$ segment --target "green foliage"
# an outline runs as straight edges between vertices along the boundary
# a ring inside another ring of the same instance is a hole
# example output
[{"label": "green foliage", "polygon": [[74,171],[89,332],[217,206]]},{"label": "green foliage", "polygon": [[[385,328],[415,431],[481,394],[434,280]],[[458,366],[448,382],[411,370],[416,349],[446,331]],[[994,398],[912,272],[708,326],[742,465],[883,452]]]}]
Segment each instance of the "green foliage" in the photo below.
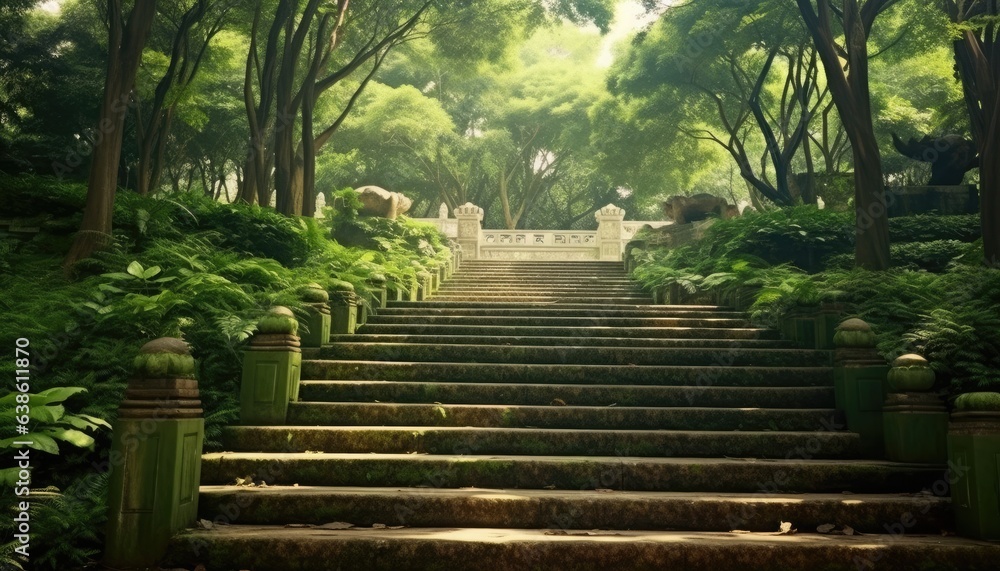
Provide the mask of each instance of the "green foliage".
[{"label": "green foliage", "polygon": [[[87,391],[80,387],[56,387],[36,394],[16,392],[12,392],[0,399],[0,417],[14,419],[28,417],[29,433],[0,440],[0,451],[6,454],[10,451],[22,447],[14,441],[30,441],[29,448],[55,455],[60,454],[59,441],[75,447],[93,449],[95,439],[84,431],[95,431],[101,427],[110,429],[110,425],[102,419],[84,414],[68,414],[63,403],[72,396]],[[18,467],[0,470],[0,480],[8,489],[17,479]]]},{"label": "green foliage", "polygon": [[928,242],[942,240],[951,240],[963,242],[974,242],[982,236],[981,217],[977,214],[944,216],[936,215],[923,215],[893,218],[889,220],[890,243],[919,242]]},{"label": "green foliage", "polygon": [[941,237],[973,237],[968,217],[923,216],[891,220],[896,235],[933,237],[930,241],[905,243],[893,245],[894,269],[880,273],[851,268],[852,254],[842,253],[829,257],[830,265],[816,264],[817,273],[809,274],[800,269],[804,258],[795,251],[813,249],[808,261],[822,260],[822,255],[850,245],[839,232],[845,227],[844,215],[799,208],[717,222],[703,240],[671,250],[659,249],[632,251],[638,265],[632,275],[650,289],[677,285],[692,299],[710,298],[731,303],[740,293],[751,292],[750,314],[756,322],[772,326],[794,309],[826,302],[846,303],[852,313],[870,323],[878,336],[878,348],[888,359],[912,351],[926,356],[938,373],[938,382],[956,392],[995,387],[1000,376],[1000,317],[995,310],[1000,304],[1000,270],[983,267],[969,251],[978,251],[978,245]]},{"label": "green foliage", "polygon": [[[34,479],[67,491],[37,504],[45,523],[32,530],[48,529],[63,543],[51,546],[52,558],[32,559],[42,569],[63,569],[86,562],[101,546],[100,529],[77,521],[102,522],[105,492],[92,488],[74,488],[81,476],[105,461],[111,444],[107,433],[90,433],[114,420],[141,345],[158,337],[181,337],[190,344],[206,420],[206,450],[219,449],[222,428],[237,419],[242,349],[270,308],[281,305],[303,315],[302,289],[310,283],[348,282],[361,296],[370,297],[369,279],[377,276],[401,282],[417,273],[412,262],[425,266],[451,259],[444,240],[434,227],[404,219],[389,223],[360,221],[357,228],[375,249],[346,246],[331,240],[331,220],[290,219],[256,207],[216,204],[194,195],[167,200],[140,197],[122,192],[120,204],[146,211],[147,215],[130,214],[131,226],[123,224],[112,247],[88,260],[75,282],[65,279],[60,268],[61,254],[41,247],[54,231],[63,231],[62,218],[53,218],[35,240],[3,250],[2,262],[18,270],[0,274],[0,305],[7,321],[0,333],[0,343],[12,347],[19,336],[31,339],[34,405],[32,431],[39,446],[51,451],[58,440],[85,447],[61,447],[60,461],[36,466]],[[28,185],[13,179],[26,196],[50,196],[42,211],[82,196],[84,188],[40,179]],[[12,395],[0,398],[0,418],[12,418]],[[13,361],[0,362],[0,373],[13,377]],[[69,415],[61,406],[68,397],[75,412]],[[68,505],[66,497],[74,489],[83,490]]]}]

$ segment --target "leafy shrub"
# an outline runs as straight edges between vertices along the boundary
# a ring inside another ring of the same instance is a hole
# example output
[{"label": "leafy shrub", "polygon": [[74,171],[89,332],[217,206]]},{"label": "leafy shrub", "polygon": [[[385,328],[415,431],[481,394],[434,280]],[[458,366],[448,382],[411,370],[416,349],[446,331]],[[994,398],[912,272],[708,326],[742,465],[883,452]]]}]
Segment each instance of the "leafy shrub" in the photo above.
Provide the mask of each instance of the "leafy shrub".
[{"label": "leafy shrub", "polygon": [[890,243],[901,243],[926,242],[944,240],[954,240],[964,242],[973,242],[982,236],[981,219],[978,214],[941,216],[942,215],[923,215],[894,218],[890,219],[889,227]]},{"label": "leafy shrub", "polygon": [[215,231],[221,240],[216,246],[254,257],[275,259],[287,268],[301,266],[309,255],[309,242],[302,233],[303,227],[298,220],[281,215],[271,209],[243,204],[227,204],[217,203],[199,195],[184,195],[178,203],[188,208],[188,212],[176,214],[178,228],[186,232]]},{"label": "leafy shrub", "polygon": [[[907,352],[924,353],[938,372],[940,383],[957,391],[1000,387],[1000,316],[995,309],[1000,305],[1000,270],[982,267],[981,245],[948,239],[892,245],[895,268],[884,273],[853,269],[853,255],[846,253],[829,256],[829,269],[810,275],[790,263],[789,249],[777,246],[783,240],[835,251],[837,215],[816,214],[791,208],[782,215],[769,213],[739,221],[720,221],[711,228],[703,240],[671,250],[632,251],[638,264],[632,276],[651,289],[675,284],[690,295],[730,299],[733,292],[752,291],[751,317],[759,324],[773,326],[794,307],[828,301],[847,303],[853,313],[869,322],[879,336],[879,351],[889,359]],[[918,219],[929,221],[925,236],[968,235],[969,217],[946,217],[960,228],[953,232],[939,222],[940,216],[911,217],[900,227],[915,233],[919,227]]]}]

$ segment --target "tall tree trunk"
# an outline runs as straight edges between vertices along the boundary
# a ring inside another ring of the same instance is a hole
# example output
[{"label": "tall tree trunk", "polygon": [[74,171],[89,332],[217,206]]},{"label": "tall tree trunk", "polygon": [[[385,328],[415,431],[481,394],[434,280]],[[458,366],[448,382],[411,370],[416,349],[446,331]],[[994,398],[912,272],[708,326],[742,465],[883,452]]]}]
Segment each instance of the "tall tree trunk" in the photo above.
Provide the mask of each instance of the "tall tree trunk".
[{"label": "tall tree trunk", "polygon": [[[887,270],[890,265],[887,210],[880,152],[874,130],[871,105],[867,40],[876,16],[897,0],[843,0],[842,16],[845,39],[843,48],[838,49],[832,23],[832,9],[827,0],[817,0],[815,9],[811,0],[797,0],[800,10],[823,64],[831,93],[852,146],[855,161],[856,255],[855,262],[858,267],[874,270]],[[847,73],[841,58],[842,52],[847,56]]]},{"label": "tall tree trunk", "polygon": [[985,262],[994,267],[1000,267],[1000,161],[995,160],[1000,152],[1000,52],[1000,40],[995,19],[1000,9],[996,0],[974,3],[964,3],[949,0],[943,3],[953,23],[966,26],[977,18],[984,19],[973,28],[964,30],[961,37],[955,44],[955,51],[966,103],[970,117],[971,130],[980,154],[980,204]]},{"label": "tall tree trunk", "polygon": [[130,95],[133,89],[144,45],[149,36],[156,11],[156,0],[137,1],[123,26],[122,0],[108,0],[109,32],[109,54],[104,93],[98,121],[98,139],[95,144],[88,182],[87,200],[80,229],[64,262],[65,270],[70,271],[76,262],[89,256],[95,251],[108,245],[112,238],[112,218],[125,121]]}]

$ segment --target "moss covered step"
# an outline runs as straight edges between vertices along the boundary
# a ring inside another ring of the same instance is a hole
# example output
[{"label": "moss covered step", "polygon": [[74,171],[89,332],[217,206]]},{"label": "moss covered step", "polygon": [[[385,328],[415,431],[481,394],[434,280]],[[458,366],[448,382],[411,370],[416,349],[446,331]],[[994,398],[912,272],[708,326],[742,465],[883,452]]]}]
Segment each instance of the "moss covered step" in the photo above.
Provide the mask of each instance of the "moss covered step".
[{"label": "moss covered step", "polygon": [[722,350],[715,348],[539,346],[499,345],[447,345],[431,343],[365,343],[341,342],[325,346],[319,351],[322,359],[441,362],[506,363],[637,365],[679,365],[683,366],[725,364],[731,366],[824,366],[832,364],[832,353],[828,351],[800,349],[727,348]]},{"label": "moss covered step", "polygon": [[[505,337],[466,335],[380,335],[357,333],[350,335],[335,335],[330,337],[330,343],[406,343],[539,346],[638,347],[690,348],[739,349],[790,349],[795,347],[794,342],[781,340],[738,339],[678,339],[662,338],[582,337],[578,336],[554,337],[511,336]],[[304,358],[317,358],[320,352],[318,348],[308,354],[304,352]]]},{"label": "moss covered step", "polygon": [[592,407],[571,406],[483,405],[465,405],[410,403],[337,403],[293,402],[288,407],[288,425],[420,426],[573,428],[663,430],[750,430],[805,431],[827,430],[840,425],[836,411],[832,409],[779,409],[692,407],[632,407],[614,406]]},{"label": "moss covered step", "polygon": [[607,455],[624,454],[643,457],[738,457],[785,458],[793,451],[802,451],[814,458],[848,458],[857,456],[859,437],[856,433],[838,432],[670,431],[664,430],[592,430],[448,427],[407,426],[403,427],[250,426],[225,428],[222,437],[223,448],[231,451],[381,453],[397,454],[416,453],[443,454],[461,452],[481,454],[538,455]]},{"label": "moss covered step", "polygon": [[540,529],[613,529],[707,531],[727,532],[736,529],[759,532],[774,532],[777,522],[790,521],[803,533],[830,522],[842,522],[860,533],[885,533],[885,524],[899,520],[902,514],[913,515],[906,533],[939,533],[952,527],[950,500],[929,494],[860,494],[848,499],[841,494],[720,494],[578,490],[570,491],[478,489],[391,488],[266,487],[202,486],[199,505],[200,517],[210,521],[230,504],[243,506],[237,523],[255,526],[273,521],[319,525],[337,521],[367,528],[379,523],[387,526]]},{"label": "moss covered step", "polygon": [[750,326],[749,320],[742,318],[669,317],[541,317],[511,316],[483,317],[476,315],[437,315],[420,313],[403,315],[374,315],[369,317],[369,323],[378,324],[398,324],[413,323],[447,325],[462,325],[570,327],[576,328],[600,326],[605,327],[645,327],[649,328],[670,327],[705,328],[715,327],[726,328],[744,328]]},{"label": "moss covered step", "polygon": [[304,360],[302,366],[302,380],[362,380],[417,381],[437,380],[450,382],[552,384],[624,384],[631,385],[780,387],[833,386],[832,367],[742,367],[720,366],[637,366],[482,363],[449,363],[319,360]]},{"label": "moss covered step", "polygon": [[[442,301],[434,299],[422,301],[388,301],[388,308],[454,308],[483,309],[512,309],[553,308],[552,304],[493,301],[480,302]],[[647,304],[638,305],[632,304],[610,305],[603,305],[598,308],[588,304],[565,304],[561,303],[555,306],[559,309],[592,310],[596,309],[605,310],[634,310],[700,312],[725,312],[732,311],[731,307],[708,305],[657,305],[651,306]]]},{"label": "moss covered step", "polygon": [[445,285],[460,284],[468,284],[476,286],[517,287],[527,286],[546,287],[641,287],[639,283],[624,276],[610,277],[600,277],[556,274],[545,276],[538,276],[502,275],[496,274],[488,275],[468,275],[459,273],[446,280]]},{"label": "moss covered step", "polygon": [[850,491],[854,493],[917,493],[944,477],[944,466],[938,466],[855,460],[776,460],[717,458],[651,458],[616,456],[531,456],[455,454],[449,455],[310,453],[262,453],[222,452],[203,455],[201,484],[230,484],[249,476],[273,485],[367,486],[460,488],[465,487],[542,489],[549,487],[565,490],[604,489],[654,491],[733,493],[809,493]]},{"label": "moss covered step", "polygon": [[482,283],[475,285],[463,285],[446,282],[440,288],[440,292],[445,293],[458,294],[500,291],[506,293],[554,294],[571,293],[582,293],[609,296],[641,294],[643,295],[647,293],[634,284],[630,285],[614,286],[603,284],[593,284],[558,286],[554,285],[510,284],[492,284]]},{"label": "moss covered step", "polygon": [[834,393],[832,387],[792,387],[776,388],[708,386],[675,387],[657,386],[570,385],[368,381],[302,381],[300,389],[300,398],[304,401],[349,402],[389,402],[473,404],[549,405],[556,399],[575,406],[685,406],[718,407],[808,408],[834,408]]},{"label": "moss covered step", "polygon": [[491,293],[487,292],[474,294],[448,295],[434,294],[435,299],[446,301],[495,301],[502,300],[531,302],[568,303],[601,305],[610,304],[652,304],[652,299],[640,295],[632,296],[623,296],[615,297],[569,294],[555,294],[551,295],[541,294],[537,295],[531,294],[507,294],[501,290]]},{"label": "moss covered step", "polygon": [[675,309],[669,310],[655,306],[620,308],[592,308],[588,310],[574,309],[567,309],[556,307],[508,308],[436,308],[432,307],[416,308],[397,308],[391,307],[377,310],[379,315],[461,315],[501,317],[506,316],[547,317],[664,317],[687,318],[745,319],[745,313],[729,311],[688,311]]},{"label": "moss covered step", "polygon": [[611,327],[606,325],[584,326],[509,326],[468,324],[464,325],[450,325],[415,323],[374,323],[370,321],[358,332],[362,334],[450,335],[491,336],[498,338],[509,337],[585,337],[682,339],[742,340],[755,339],[777,340],[780,336],[776,330],[748,327],[735,328],[715,327]]},{"label": "moss covered step", "polygon": [[589,571],[647,571],[651,569],[711,569],[715,571],[746,571],[751,568],[790,571],[855,571],[860,568],[884,571],[911,571],[918,568],[945,571],[993,571],[1000,554],[1000,545],[935,534],[829,536],[805,533],[789,536],[761,533],[738,534],[701,532],[597,531],[555,528],[535,530],[450,527],[446,528],[302,529],[268,526],[228,525],[206,530],[189,530],[173,538],[164,566],[192,566],[201,562],[213,571],[252,569],[256,571],[318,571],[317,562],[333,561],[339,571],[510,571],[530,569]]}]

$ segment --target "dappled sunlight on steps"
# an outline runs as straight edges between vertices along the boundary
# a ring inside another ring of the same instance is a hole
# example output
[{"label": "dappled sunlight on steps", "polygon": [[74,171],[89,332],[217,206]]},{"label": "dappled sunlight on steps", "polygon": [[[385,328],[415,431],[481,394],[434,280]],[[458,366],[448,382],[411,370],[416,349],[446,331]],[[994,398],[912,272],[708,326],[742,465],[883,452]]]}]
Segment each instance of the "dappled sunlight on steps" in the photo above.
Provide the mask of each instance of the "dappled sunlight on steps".
[{"label": "dappled sunlight on steps", "polygon": [[[298,570],[543,569],[833,569],[994,568],[1000,548],[940,534],[951,527],[950,501],[924,491],[945,474],[942,466],[897,464],[860,456],[858,435],[845,431],[835,409],[830,352],[800,349],[728,308],[712,306],[658,306],[627,277],[618,263],[468,262],[426,302],[394,302],[376,312],[356,334],[333,336],[329,345],[304,352],[300,401],[289,406],[288,426],[235,426],[221,437],[228,451],[203,456],[202,518],[229,524],[187,532],[173,541],[170,564],[206,563],[209,569]],[[830,522],[866,535],[818,535],[815,527]],[[776,535],[780,521],[792,522],[799,535]],[[255,486],[232,485],[248,476]]]}]

